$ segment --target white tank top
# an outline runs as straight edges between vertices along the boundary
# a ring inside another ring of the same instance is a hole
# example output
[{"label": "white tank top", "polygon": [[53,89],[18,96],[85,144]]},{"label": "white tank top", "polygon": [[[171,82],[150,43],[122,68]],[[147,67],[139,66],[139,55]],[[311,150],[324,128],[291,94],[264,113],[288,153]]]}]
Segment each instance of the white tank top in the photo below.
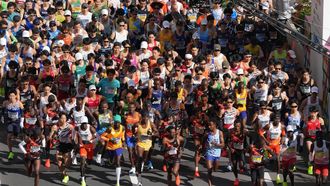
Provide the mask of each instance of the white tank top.
[{"label": "white tank top", "polygon": [[268,89],[256,88],[256,90],[254,94],[254,99],[255,103],[259,103],[261,101],[267,101],[267,99]]},{"label": "white tank top", "polygon": [[270,113],[268,110],[266,115],[263,115],[259,113],[258,117],[258,121],[262,128],[268,124],[269,124],[270,120]]},{"label": "white tank top", "polygon": [[326,141],[324,139],[323,142],[323,146],[318,148],[316,140],[314,143],[314,160],[315,164],[320,165],[325,165],[329,164],[329,151],[326,145]]},{"label": "white tank top", "polygon": [[236,113],[237,113],[235,108],[233,108],[229,111],[225,111],[224,114],[224,122],[225,126],[228,125],[230,125],[224,128],[231,129],[234,127],[234,123],[236,118]]},{"label": "white tank top", "polygon": [[92,138],[92,134],[90,129],[90,125],[88,123],[87,126],[86,130],[82,130],[80,126],[79,129],[79,136],[81,137],[82,141],[84,141],[89,142]]},{"label": "white tank top", "polygon": [[281,132],[281,127],[280,123],[277,127],[273,126],[273,123],[270,123],[270,127],[268,131],[269,132],[269,136],[271,140],[275,140],[280,138],[281,134],[282,130]]},{"label": "white tank top", "polygon": [[[143,84],[149,81],[150,77],[149,71],[142,72],[141,70],[140,75],[141,84]],[[141,85],[140,88],[147,88],[148,86],[148,84],[144,84],[146,85]]]},{"label": "white tank top", "polygon": [[127,40],[128,32],[127,31],[123,31],[122,33],[115,31],[115,37],[114,42],[118,42],[121,43],[126,40]]},{"label": "white tank top", "polygon": [[86,115],[85,114],[84,105],[83,108],[79,111],[77,111],[75,107],[73,110],[73,113],[72,113],[75,124],[78,126],[81,124],[81,118]]}]

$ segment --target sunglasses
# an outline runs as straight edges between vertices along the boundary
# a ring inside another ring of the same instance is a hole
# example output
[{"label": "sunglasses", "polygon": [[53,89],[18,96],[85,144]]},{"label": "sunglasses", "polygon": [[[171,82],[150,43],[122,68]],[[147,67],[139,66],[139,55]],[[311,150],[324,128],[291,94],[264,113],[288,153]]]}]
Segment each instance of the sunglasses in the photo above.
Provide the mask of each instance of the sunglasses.
[{"label": "sunglasses", "polygon": [[281,70],[283,68],[275,68],[275,70]]},{"label": "sunglasses", "polygon": [[105,40],[102,42],[106,43],[110,41],[109,40]]},{"label": "sunglasses", "polygon": [[296,105],[292,105],[291,108],[297,108],[299,106]]},{"label": "sunglasses", "polygon": [[65,51],[62,53],[71,53],[69,51]]},{"label": "sunglasses", "polygon": [[266,107],[261,107],[261,109],[266,109]]},{"label": "sunglasses", "polygon": [[91,89],[93,90],[89,90],[92,91],[96,91],[96,89]]},{"label": "sunglasses", "polygon": [[226,103],[230,104],[234,102],[233,101],[229,101]]},{"label": "sunglasses", "polygon": [[119,25],[120,27],[124,27],[126,25]]},{"label": "sunglasses", "polygon": [[257,82],[260,84],[261,84],[265,83],[262,81]]}]

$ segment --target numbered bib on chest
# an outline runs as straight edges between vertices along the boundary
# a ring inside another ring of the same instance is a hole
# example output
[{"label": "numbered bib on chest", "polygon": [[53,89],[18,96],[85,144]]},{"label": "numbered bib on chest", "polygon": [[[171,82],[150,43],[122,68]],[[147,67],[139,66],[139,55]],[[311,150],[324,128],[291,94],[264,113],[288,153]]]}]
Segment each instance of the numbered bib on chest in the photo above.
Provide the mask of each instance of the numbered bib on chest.
[{"label": "numbered bib on chest", "polygon": [[275,140],[279,138],[279,133],[277,132],[273,132],[270,134],[270,138],[273,140]]},{"label": "numbered bib on chest", "polygon": [[315,136],[316,134],[316,130],[314,128],[313,130],[309,130],[308,132],[310,136]]},{"label": "numbered bib on chest", "polygon": [[238,143],[240,142],[236,143],[233,143],[233,145],[234,149],[243,150],[243,147],[244,149],[243,143]]},{"label": "numbered bib on chest", "polygon": [[26,118],[26,123],[30,125],[35,125],[37,121],[37,118]]},{"label": "numbered bib on chest", "polygon": [[17,120],[19,117],[19,116],[18,112],[8,112],[8,117],[13,120]]},{"label": "numbered bib on chest", "polygon": [[262,156],[260,155],[252,155],[252,162],[255,163],[261,163],[262,161]]},{"label": "numbered bib on chest", "polygon": [[195,132],[198,134],[204,134],[205,128],[200,126],[195,126]]},{"label": "numbered bib on chest", "polygon": [[115,144],[118,144],[120,142],[120,138],[112,138],[112,142]]},{"label": "numbered bib on chest", "polygon": [[173,147],[171,147],[171,148],[168,152],[169,155],[176,155],[177,153],[177,148]]},{"label": "numbered bib on chest", "polygon": [[141,141],[144,142],[148,140],[149,140],[149,135],[141,135]]},{"label": "numbered bib on chest", "polygon": [[39,152],[41,148],[39,147],[41,146],[31,146],[31,150],[30,148],[31,153],[35,153]]}]

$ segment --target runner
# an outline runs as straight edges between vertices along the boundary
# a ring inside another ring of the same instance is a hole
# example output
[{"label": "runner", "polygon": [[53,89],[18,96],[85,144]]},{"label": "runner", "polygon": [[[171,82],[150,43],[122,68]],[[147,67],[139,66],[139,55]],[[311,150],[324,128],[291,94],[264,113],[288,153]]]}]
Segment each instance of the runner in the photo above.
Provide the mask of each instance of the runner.
[{"label": "runner", "polygon": [[40,128],[36,128],[28,131],[23,141],[18,145],[20,149],[24,154],[24,156],[25,166],[27,170],[28,176],[32,176],[32,172],[34,168],[34,186],[39,186],[40,174],[39,175],[41,162],[40,159],[40,155],[42,154],[42,150],[45,146],[45,141],[43,140],[44,136],[43,136],[41,131]]},{"label": "runner", "polygon": [[[313,106],[314,107],[310,107],[309,112],[310,112],[310,116],[308,118],[305,123],[306,123],[304,130],[304,135],[306,139],[307,153],[308,151],[311,157],[311,149],[312,145],[315,141],[316,137],[316,132],[319,131],[323,130],[324,126],[324,120],[320,117],[318,115],[318,111],[319,111],[317,107]],[[308,164],[308,174],[312,175],[313,173],[313,166],[311,163],[311,161],[309,161]]]},{"label": "runner", "polygon": [[244,129],[242,124],[240,120],[236,120],[234,125],[234,129],[231,132],[229,142],[230,145],[229,146],[231,153],[231,161],[233,165],[233,171],[235,178],[234,184],[235,186],[239,185],[238,172],[238,165],[241,171],[239,172],[243,172],[247,167],[245,167],[245,157],[244,143],[245,137],[247,133],[248,132]]},{"label": "runner", "polygon": [[175,177],[175,184],[178,186],[181,182],[179,174],[180,162],[180,161],[182,154],[183,137],[178,134],[176,128],[172,126],[167,127],[168,134],[165,138],[164,136],[162,143],[165,149],[164,161],[165,160],[166,161],[167,171],[167,178],[168,186],[173,185],[171,184],[172,180],[172,173]]},{"label": "runner", "polygon": [[288,174],[289,176],[291,184],[292,185],[294,185],[294,169],[296,161],[296,156],[297,140],[296,136],[294,134],[294,128],[292,125],[288,125],[286,128],[286,137],[283,144],[282,145],[281,154],[282,160],[283,180],[282,186],[288,186],[287,179]]},{"label": "runner", "polygon": [[221,131],[217,128],[216,121],[212,119],[208,122],[209,131],[205,137],[205,143],[206,151],[205,155],[206,163],[208,171],[208,185],[211,186],[213,185],[213,179],[212,174],[213,170],[216,171],[219,166],[219,162],[221,154],[221,148],[225,148],[225,143],[222,131]]},{"label": "runner", "polygon": [[86,160],[89,165],[93,159],[94,153],[94,141],[96,137],[95,135],[96,131],[95,130],[88,122],[88,118],[84,115],[81,119],[81,125],[76,127],[76,129],[78,133],[78,140],[80,148],[80,155],[81,159],[80,164],[81,180],[81,184],[82,186],[86,186],[85,176],[86,162]]},{"label": "runner", "polygon": [[49,135],[50,140],[57,138],[58,140],[58,144],[56,154],[57,163],[60,171],[63,177],[62,182],[62,183],[67,184],[69,180],[69,176],[66,169],[68,168],[71,163],[71,154],[70,154],[74,147],[73,141],[74,139],[73,133],[74,129],[74,127],[68,123],[66,114],[64,113],[59,113],[59,117],[58,124],[52,126],[51,131]]},{"label": "runner", "polygon": [[116,186],[120,186],[121,166],[120,161],[122,156],[125,138],[124,136],[125,132],[124,133],[124,128],[121,124],[121,119],[120,115],[115,115],[114,118],[114,125],[109,127],[102,135],[101,138],[106,142],[107,142],[106,148],[110,156],[110,158],[114,158],[115,159],[116,171]]},{"label": "runner", "polygon": [[17,138],[20,133],[20,126],[23,126],[24,119],[23,114],[24,105],[18,100],[17,94],[15,90],[12,90],[8,92],[8,94],[9,98],[3,104],[4,109],[5,107],[5,117],[4,121],[7,126],[7,144],[9,152],[8,153],[8,160],[13,160],[14,158],[14,154],[12,150],[13,144],[12,146],[12,142],[13,138]]},{"label": "runner", "polygon": [[138,186],[142,186],[142,181],[141,177],[142,177],[141,173],[142,173],[144,167],[144,163],[146,162],[148,155],[150,149],[152,145],[152,136],[157,136],[158,131],[157,130],[155,126],[148,118],[145,112],[142,116],[141,120],[138,125],[136,131],[137,142],[136,146],[137,156],[137,166]]},{"label": "runner", "polygon": [[328,172],[329,168],[329,146],[327,145],[325,140],[323,140],[323,135],[322,131],[317,131],[316,134],[316,141],[312,144],[310,153],[311,151],[310,161],[313,162],[314,166],[314,172],[316,179],[316,185],[319,186],[327,183]]}]

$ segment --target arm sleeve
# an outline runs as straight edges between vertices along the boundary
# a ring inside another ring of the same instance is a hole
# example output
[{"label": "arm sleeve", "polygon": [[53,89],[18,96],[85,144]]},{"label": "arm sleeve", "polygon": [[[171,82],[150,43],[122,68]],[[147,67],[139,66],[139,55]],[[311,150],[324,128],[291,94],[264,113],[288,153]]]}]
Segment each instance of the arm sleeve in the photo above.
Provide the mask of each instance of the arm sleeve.
[{"label": "arm sleeve", "polygon": [[26,145],[25,141],[21,141],[23,142],[20,142],[18,146],[19,146],[20,150],[25,154],[27,154],[27,152],[24,146]]}]

